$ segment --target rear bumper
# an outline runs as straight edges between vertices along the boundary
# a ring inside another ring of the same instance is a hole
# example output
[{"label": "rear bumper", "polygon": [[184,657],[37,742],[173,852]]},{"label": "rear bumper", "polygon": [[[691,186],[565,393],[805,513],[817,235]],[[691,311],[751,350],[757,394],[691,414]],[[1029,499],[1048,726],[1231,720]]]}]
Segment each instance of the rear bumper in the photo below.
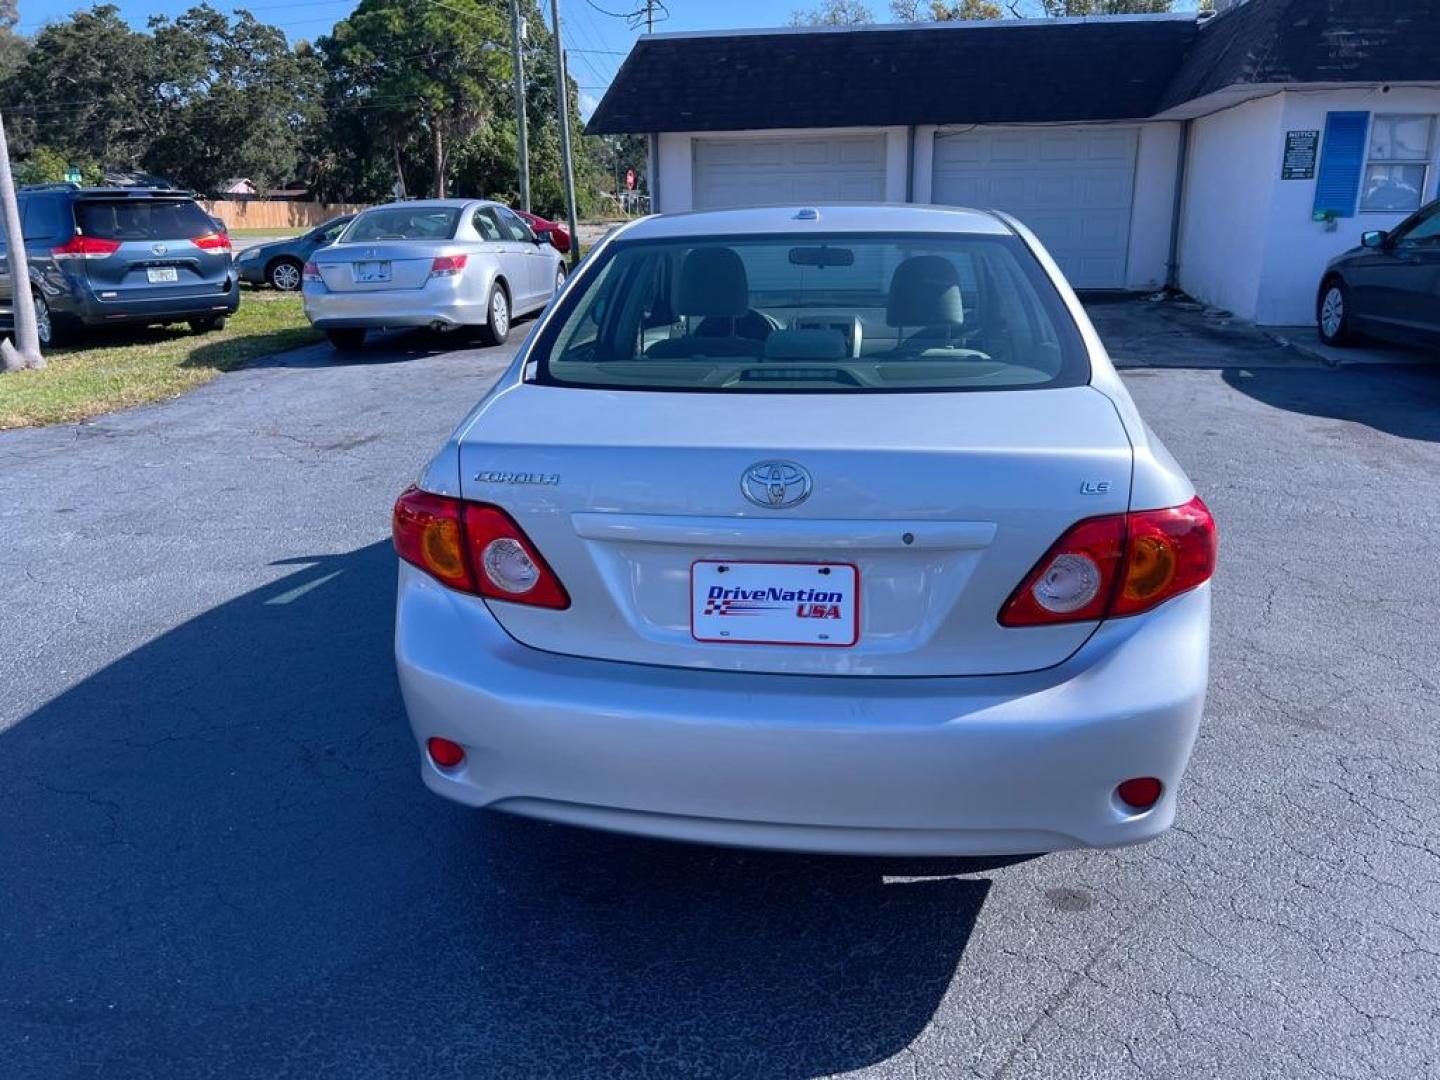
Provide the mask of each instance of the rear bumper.
[{"label": "rear bumper", "polygon": [[417,289],[347,293],[337,293],[310,282],[305,283],[303,290],[305,312],[311,323],[319,329],[424,327],[438,324],[448,327],[477,326],[486,323],[488,314],[484,300],[473,300],[447,285],[444,278]]},{"label": "rear bumper", "polygon": [[[1056,668],[1020,676],[892,679],[757,675],[644,666],[553,655],[518,644],[503,631],[480,599],[449,591],[407,564],[400,564],[396,643],[399,676],[428,788],[453,800],[564,822],[684,840],[787,849],[878,854],[973,855],[1116,846],[1149,840],[1168,828],[1203,707],[1208,670],[1209,586],[1187,594],[1146,615],[1105,625],[1074,657]],[[1136,775],[1162,778],[1166,793],[1153,809],[1136,815],[1114,799],[1115,784]],[[467,758],[457,769],[440,770],[422,752],[425,738],[446,737],[466,746]]]},{"label": "rear bumper", "polygon": [[52,311],[93,326],[117,323],[155,323],[233,314],[239,307],[240,295],[236,281],[232,278],[227,289],[221,292],[218,284],[212,291],[192,292],[182,296],[159,296],[138,298],[120,295],[113,299],[103,299],[86,283],[77,283],[68,291],[54,295],[46,290],[46,299]]}]

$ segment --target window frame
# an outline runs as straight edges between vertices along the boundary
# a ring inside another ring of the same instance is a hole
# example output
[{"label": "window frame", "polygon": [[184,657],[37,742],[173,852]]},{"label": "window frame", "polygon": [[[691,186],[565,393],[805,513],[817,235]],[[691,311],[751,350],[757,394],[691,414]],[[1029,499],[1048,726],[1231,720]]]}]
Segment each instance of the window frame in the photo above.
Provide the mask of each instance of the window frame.
[{"label": "window frame", "polygon": [[[1434,171],[1436,142],[1437,116],[1432,113],[1373,112],[1370,117],[1370,122],[1366,133],[1365,156],[1361,166],[1356,208],[1359,214],[1412,214],[1424,207],[1430,199],[1426,196],[1431,187]],[[1366,206],[1366,189],[1371,168],[1376,166],[1419,166],[1423,169],[1417,205],[1401,209]],[[1381,121],[1422,120],[1427,124],[1426,146],[1423,157],[1411,158],[1386,157],[1378,158],[1374,156],[1374,136],[1376,127]]]},{"label": "window frame", "polygon": [[[587,258],[585,271],[548,311],[524,355],[522,383],[560,389],[639,393],[755,395],[868,395],[1031,392],[1092,385],[1095,366],[1083,334],[1058,287],[1029,245],[1016,233],[984,234],[983,239],[1019,249],[1016,270],[1030,279],[1037,301],[1043,306],[1062,349],[1062,368],[1055,378],[1044,383],[966,387],[868,387],[862,390],[845,387],[754,387],[738,390],[732,387],[623,385],[607,382],[595,383],[554,378],[549,371],[549,359],[562,333],[603,272],[619,253],[640,247],[682,245],[690,247],[731,243],[739,239],[806,244],[816,242],[813,233],[704,234],[616,240],[605,245],[601,252]],[[851,240],[931,240],[974,237],[980,234],[912,231],[888,232],[845,231],[824,234],[824,242]]]}]

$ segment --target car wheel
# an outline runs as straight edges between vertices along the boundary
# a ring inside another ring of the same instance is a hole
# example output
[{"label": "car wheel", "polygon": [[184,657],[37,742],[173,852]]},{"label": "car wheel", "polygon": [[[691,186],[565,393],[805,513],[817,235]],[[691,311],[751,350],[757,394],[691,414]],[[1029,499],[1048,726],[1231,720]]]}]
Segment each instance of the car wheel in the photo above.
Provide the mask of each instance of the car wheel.
[{"label": "car wheel", "polygon": [[34,294],[34,305],[38,340],[42,349],[50,347],[55,344],[55,331],[54,322],[44,297],[38,294]]},{"label": "car wheel", "polygon": [[481,334],[482,340],[486,345],[495,346],[505,343],[509,335],[511,314],[508,296],[502,286],[498,282],[492,285],[487,306],[488,316],[486,324],[482,327]]},{"label": "car wheel", "polygon": [[553,295],[557,295],[562,290],[567,276],[565,267],[563,261],[557,268],[556,276]]},{"label": "car wheel", "polygon": [[301,288],[302,280],[302,265],[297,261],[290,259],[280,259],[270,266],[266,275],[269,282],[275,289],[285,292],[297,291]]},{"label": "car wheel", "polygon": [[1343,280],[1334,277],[1324,286],[1318,308],[1318,322],[1319,336],[1324,343],[1337,346],[1348,344],[1352,337],[1350,326],[1348,289]]},{"label": "car wheel", "polygon": [[226,317],[217,315],[191,319],[188,322],[190,329],[197,334],[203,334],[222,330],[226,324]]},{"label": "car wheel", "polygon": [[347,328],[345,329],[333,329],[325,331],[327,338],[334,349],[339,352],[346,353],[356,352],[363,348],[366,332],[363,328]]}]

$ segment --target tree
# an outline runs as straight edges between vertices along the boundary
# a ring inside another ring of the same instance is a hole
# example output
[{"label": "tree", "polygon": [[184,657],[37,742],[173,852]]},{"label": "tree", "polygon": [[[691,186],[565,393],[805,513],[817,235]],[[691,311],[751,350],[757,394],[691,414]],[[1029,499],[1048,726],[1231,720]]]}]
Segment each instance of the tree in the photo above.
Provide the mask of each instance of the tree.
[{"label": "tree", "polygon": [[18,21],[18,0],[0,0],[0,80],[8,79],[22,66],[28,47],[26,40],[14,31]]},{"label": "tree", "polygon": [[447,195],[453,158],[463,142],[481,132],[493,118],[498,102],[505,97],[509,66],[507,43],[509,28],[498,3],[475,0],[455,0],[443,7],[421,0],[362,0],[354,12],[318,43],[339,95],[338,107],[371,110],[370,132],[388,143],[395,160],[397,178],[405,182],[404,158],[417,138],[428,144],[430,190],[439,197]]},{"label": "tree", "polygon": [[165,65],[156,72],[164,124],[142,157],[145,168],[200,190],[213,190],[228,177],[247,177],[262,192],[294,177],[300,167],[302,146],[308,129],[319,120],[323,68],[308,50],[292,50],[280,29],[261,23],[243,9],[231,19],[204,3],[171,20],[161,17],[151,19],[152,49]]},{"label": "tree", "polygon": [[791,16],[791,24],[795,26],[816,26],[870,24],[876,21],[870,8],[860,0],[823,0],[817,7],[807,10],[793,10]]},{"label": "tree", "polygon": [[1039,0],[1045,15],[1051,17],[1070,17],[1108,15],[1166,13],[1173,9],[1175,0]]},{"label": "tree", "polygon": [[47,25],[35,37],[23,63],[4,88],[8,117],[13,123],[13,142],[17,157],[24,157],[39,143],[67,155],[111,164],[136,165],[154,135],[157,105],[150,37],[129,28],[114,5],[106,4],[73,14],[67,21]]},{"label": "tree", "polygon": [[1005,13],[994,0],[959,0],[953,3],[942,0],[892,0],[891,10],[894,20],[904,22],[927,21],[972,21],[1002,19]]}]

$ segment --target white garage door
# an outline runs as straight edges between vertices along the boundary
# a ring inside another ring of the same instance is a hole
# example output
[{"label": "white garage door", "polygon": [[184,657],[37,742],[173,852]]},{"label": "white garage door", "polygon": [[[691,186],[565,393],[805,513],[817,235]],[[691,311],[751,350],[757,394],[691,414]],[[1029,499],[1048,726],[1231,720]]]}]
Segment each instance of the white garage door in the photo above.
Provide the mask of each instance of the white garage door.
[{"label": "white garage door", "polygon": [[885,196],[885,138],[882,134],[810,138],[740,139],[698,139],[693,142],[693,203],[696,209],[844,201],[880,201]]},{"label": "white garage door", "polygon": [[1031,228],[1053,255],[1072,284],[1084,288],[1121,288],[1125,283],[1138,134],[1136,128],[1074,128],[1000,129],[938,136],[935,143],[933,198],[934,203],[1004,210],[1011,213]]}]

